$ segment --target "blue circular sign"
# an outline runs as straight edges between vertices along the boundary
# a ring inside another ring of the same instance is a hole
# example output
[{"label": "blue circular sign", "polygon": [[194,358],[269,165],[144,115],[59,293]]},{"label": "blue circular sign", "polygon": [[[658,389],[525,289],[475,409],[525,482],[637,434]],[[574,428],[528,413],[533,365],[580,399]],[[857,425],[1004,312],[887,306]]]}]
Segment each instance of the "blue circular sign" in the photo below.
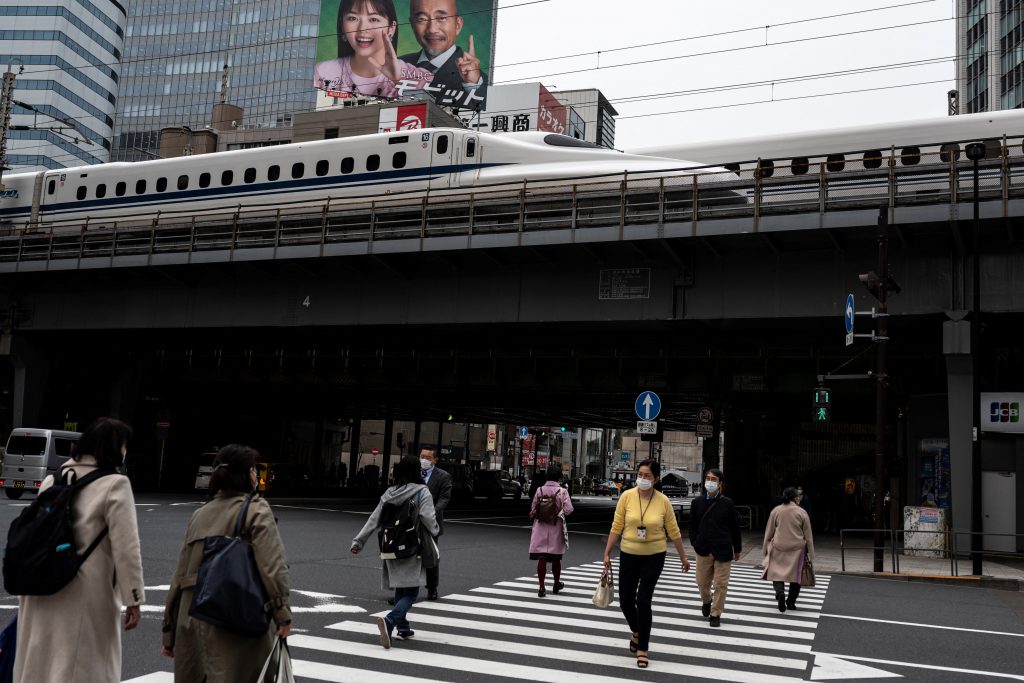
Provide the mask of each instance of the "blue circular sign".
[{"label": "blue circular sign", "polygon": [[527,427],[523,426],[518,429],[518,434],[520,438],[527,438],[529,434],[529,431]]},{"label": "blue circular sign", "polygon": [[854,296],[851,292],[847,297],[846,301],[846,305],[844,313],[844,317],[845,327],[847,334],[852,333],[854,328],[855,305]]},{"label": "blue circular sign", "polygon": [[662,405],[658,395],[650,391],[643,391],[637,398],[635,404],[635,412],[639,419],[647,421],[656,419],[660,413]]}]

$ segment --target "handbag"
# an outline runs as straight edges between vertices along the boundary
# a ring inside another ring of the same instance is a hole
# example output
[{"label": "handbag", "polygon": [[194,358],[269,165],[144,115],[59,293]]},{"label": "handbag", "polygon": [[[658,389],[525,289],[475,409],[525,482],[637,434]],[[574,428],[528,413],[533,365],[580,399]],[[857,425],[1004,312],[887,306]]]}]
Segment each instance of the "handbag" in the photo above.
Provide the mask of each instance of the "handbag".
[{"label": "handbag", "polygon": [[805,550],[803,566],[801,571],[800,584],[801,587],[815,587],[815,575],[812,561],[807,556],[806,551]]},{"label": "handbag", "polygon": [[247,494],[237,519],[233,536],[212,536],[205,538],[202,559],[198,569],[197,578],[192,601],[188,612],[191,617],[207,622],[239,634],[253,637],[266,635],[272,615],[265,609],[269,600],[257,567],[252,546],[241,538],[242,531],[252,496]]},{"label": "handbag", "polygon": [[[290,651],[287,645],[285,638],[278,637],[268,656],[258,677],[256,683],[294,683],[294,678],[291,664]],[[273,678],[267,679],[267,677],[272,671],[271,667],[275,658],[277,654],[277,663],[276,672]]]},{"label": "handbag", "polygon": [[614,591],[612,570],[610,568],[604,570],[600,578],[599,584],[595,590],[592,600],[593,604],[599,607],[604,608],[608,607],[614,599]]},{"label": "handbag", "polygon": [[12,620],[0,633],[0,683],[12,683],[13,679],[13,673],[16,648],[17,613]]}]

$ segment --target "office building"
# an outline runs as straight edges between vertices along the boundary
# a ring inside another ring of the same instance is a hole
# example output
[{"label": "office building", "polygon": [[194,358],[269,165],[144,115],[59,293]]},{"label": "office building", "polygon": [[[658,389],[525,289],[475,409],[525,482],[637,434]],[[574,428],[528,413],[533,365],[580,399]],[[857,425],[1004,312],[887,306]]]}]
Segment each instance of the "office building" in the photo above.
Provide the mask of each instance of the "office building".
[{"label": "office building", "polygon": [[270,0],[140,0],[129,5],[125,42],[125,63],[116,117],[114,160],[142,160],[155,157],[158,149],[160,129],[175,125],[199,131],[209,124],[213,105],[223,101],[243,108],[247,119],[237,125],[264,127],[291,126],[293,113],[313,110],[317,95],[311,84],[320,11],[320,0],[277,2]]},{"label": "office building", "polygon": [[0,0],[0,72],[10,68],[15,75],[12,113],[6,151],[7,164],[12,172],[26,172],[105,162],[109,161],[122,58],[126,13],[124,5],[116,0],[49,0],[45,5],[31,0]]},{"label": "office building", "polygon": [[957,0],[957,88],[959,95],[958,113],[973,113],[1021,107],[1024,102],[1024,2],[1019,0]]},{"label": "office building", "polygon": [[567,135],[609,148],[615,148],[615,117],[619,114],[598,89],[583,89],[579,90],[553,91],[552,95],[568,109]]}]

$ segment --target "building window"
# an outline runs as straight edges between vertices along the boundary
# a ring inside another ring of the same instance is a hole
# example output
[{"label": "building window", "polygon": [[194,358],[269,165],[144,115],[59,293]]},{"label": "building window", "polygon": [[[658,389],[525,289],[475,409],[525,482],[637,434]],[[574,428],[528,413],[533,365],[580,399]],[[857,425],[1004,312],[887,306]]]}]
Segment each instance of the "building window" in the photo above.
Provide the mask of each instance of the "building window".
[{"label": "building window", "polygon": [[324,134],[324,139],[335,139],[339,137],[339,128],[334,127],[332,128],[326,128]]}]

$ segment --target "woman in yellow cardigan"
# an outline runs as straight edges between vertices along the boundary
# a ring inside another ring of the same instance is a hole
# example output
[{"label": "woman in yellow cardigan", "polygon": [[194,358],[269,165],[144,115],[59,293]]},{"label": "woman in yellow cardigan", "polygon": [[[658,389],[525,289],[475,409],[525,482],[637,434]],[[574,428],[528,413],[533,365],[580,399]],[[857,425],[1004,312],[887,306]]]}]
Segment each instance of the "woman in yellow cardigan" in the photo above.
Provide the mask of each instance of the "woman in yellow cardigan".
[{"label": "woman in yellow cardigan", "polygon": [[682,572],[689,572],[690,564],[685,554],[681,535],[671,503],[668,498],[653,487],[660,479],[660,464],[652,460],[644,460],[637,466],[636,487],[625,492],[619,498],[604,555],[604,567],[611,569],[611,550],[621,539],[619,563],[619,600],[621,609],[632,631],[629,650],[636,653],[638,668],[647,668],[649,639],[652,627],[652,596],[667,557],[667,538],[673,542],[680,558]]}]

